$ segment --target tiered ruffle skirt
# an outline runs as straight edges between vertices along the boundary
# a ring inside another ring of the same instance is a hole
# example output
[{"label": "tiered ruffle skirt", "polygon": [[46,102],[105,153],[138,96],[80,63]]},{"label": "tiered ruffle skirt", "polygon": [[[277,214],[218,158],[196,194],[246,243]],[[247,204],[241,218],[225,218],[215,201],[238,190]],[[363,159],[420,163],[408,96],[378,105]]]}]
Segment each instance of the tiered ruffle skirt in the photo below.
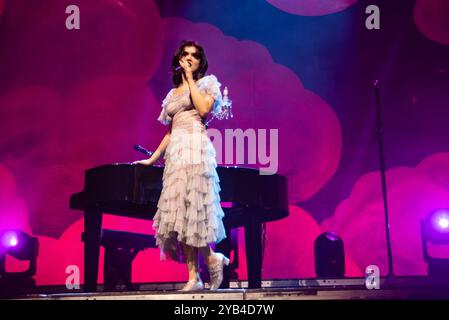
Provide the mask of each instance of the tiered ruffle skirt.
[{"label": "tiered ruffle skirt", "polygon": [[225,231],[222,220],[224,216],[220,203],[220,193],[219,178],[216,171],[217,164],[215,157],[215,151],[212,143],[205,132],[193,133],[179,132],[173,131],[164,155],[165,165],[163,176],[163,187],[158,203],[158,209],[155,215],[153,226],[156,232],[156,242],[161,250],[161,259],[171,258],[176,261],[184,261],[180,244],[183,243],[193,247],[205,247],[212,243],[217,243],[226,237]]}]

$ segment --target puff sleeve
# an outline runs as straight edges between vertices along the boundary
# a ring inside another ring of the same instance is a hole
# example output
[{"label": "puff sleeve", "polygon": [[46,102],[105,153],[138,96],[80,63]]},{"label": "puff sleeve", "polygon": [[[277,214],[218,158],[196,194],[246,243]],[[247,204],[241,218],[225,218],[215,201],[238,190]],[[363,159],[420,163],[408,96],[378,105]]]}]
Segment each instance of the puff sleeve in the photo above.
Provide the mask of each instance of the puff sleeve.
[{"label": "puff sleeve", "polygon": [[221,84],[218,80],[215,75],[208,75],[199,80],[197,84],[199,90],[210,95],[214,98],[214,104],[211,111],[214,115],[222,112],[222,108],[224,104],[223,101],[222,95],[220,90]]},{"label": "puff sleeve", "polygon": [[166,110],[166,105],[167,107],[169,97],[172,92],[172,89],[167,95],[163,101],[162,104],[162,109],[160,114],[157,120],[163,124],[165,125],[169,125],[171,123],[172,119],[173,118],[169,116]]}]

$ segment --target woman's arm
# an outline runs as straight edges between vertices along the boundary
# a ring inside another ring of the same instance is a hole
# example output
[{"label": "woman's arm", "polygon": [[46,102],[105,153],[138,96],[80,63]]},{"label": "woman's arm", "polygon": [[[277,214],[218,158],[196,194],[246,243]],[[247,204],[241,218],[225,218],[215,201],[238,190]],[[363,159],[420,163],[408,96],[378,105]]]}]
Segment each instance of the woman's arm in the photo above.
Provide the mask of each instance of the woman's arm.
[{"label": "woman's arm", "polygon": [[155,163],[160,157],[164,155],[165,151],[170,140],[172,124],[170,123],[169,131],[168,131],[164,137],[156,150],[151,156],[150,158],[143,160],[133,162],[133,164],[138,164],[151,165]]},{"label": "woman's arm", "polygon": [[[172,130],[169,130],[166,134],[162,140],[160,144],[156,150],[153,154],[152,157],[155,156],[155,161],[157,161],[160,157],[164,155],[166,149],[170,139],[171,131]],[[171,129],[171,123],[170,125],[170,129]]]},{"label": "woman's arm", "polygon": [[183,77],[188,83],[190,91],[190,95],[194,106],[197,110],[199,114],[202,118],[206,117],[211,110],[214,103],[213,97],[207,94],[202,94],[199,90],[194,80],[191,68],[188,64],[181,60],[179,62],[181,66],[184,70]]},{"label": "woman's arm", "polygon": [[190,90],[190,94],[192,99],[192,101],[200,116],[202,118],[206,117],[211,110],[214,103],[214,99],[209,95],[207,94],[203,94],[200,92],[193,79],[189,79],[188,82]]}]

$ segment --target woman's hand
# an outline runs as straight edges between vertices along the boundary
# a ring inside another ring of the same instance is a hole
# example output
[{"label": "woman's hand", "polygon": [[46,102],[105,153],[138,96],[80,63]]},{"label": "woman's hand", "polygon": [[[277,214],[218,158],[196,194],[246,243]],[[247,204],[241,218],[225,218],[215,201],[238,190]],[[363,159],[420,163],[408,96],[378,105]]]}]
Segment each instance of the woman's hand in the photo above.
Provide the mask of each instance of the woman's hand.
[{"label": "woman's hand", "polygon": [[[148,166],[152,165],[158,160],[161,155],[160,151],[158,150],[156,150],[151,156],[150,158],[143,160],[135,161],[131,164],[142,164]],[[163,142],[167,140],[166,137],[168,136],[166,135],[163,140]]]},{"label": "woman's hand", "polygon": [[184,70],[183,75],[186,79],[187,80],[189,80],[193,79],[193,73],[191,67],[191,65],[187,62],[183,60],[180,60],[179,63],[180,65],[183,69]]},{"label": "woman's hand", "polygon": [[146,166],[148,166],[153,165],[156,160],[152,158],[147,159],[143,160],[135,161],[131,164],[142,164]]}]

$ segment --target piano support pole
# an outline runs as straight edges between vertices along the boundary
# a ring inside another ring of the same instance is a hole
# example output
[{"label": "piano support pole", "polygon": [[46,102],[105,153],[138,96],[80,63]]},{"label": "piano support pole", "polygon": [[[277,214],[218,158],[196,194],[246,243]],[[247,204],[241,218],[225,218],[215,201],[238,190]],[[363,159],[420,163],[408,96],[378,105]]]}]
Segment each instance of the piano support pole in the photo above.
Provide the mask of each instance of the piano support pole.
[{"label": "piano support pole", "polygon": [[[248,282],[248,288],[252,289],[257,288],[261,288],[262,264],[262,224],[258,219],[254,218],[257,214],[253,214],[248,216],[244,225],[247,264]],[[230,257],[231,250],[232,246],[231,241],[231,228],[225,224],[227,238],[216,245],[216,251],[224,254],[225,256]],[[224,289],[229,288],[230,280],[230,269],[229,266],[224,268],[223,277],[223,282],[219,289]]]},{"label": "piano support pole", "polygon": [[84,292],[96,292],[97,286],[98,271],[99,259],[101,236],[102,216],[102,212],[96,209],[86,209],[84,217],[84,231],[83,235],[84,247]]},{"label": "piano support pole", "polygon": [[248,284],[248,289],[261,288],[262,262],[262,246],[261,229],[262,225],[260,221],[257,219],[255,214],[251,214],[248,218],[244,226],[245,232],[245,238],[246,254],[247,262]]}]

